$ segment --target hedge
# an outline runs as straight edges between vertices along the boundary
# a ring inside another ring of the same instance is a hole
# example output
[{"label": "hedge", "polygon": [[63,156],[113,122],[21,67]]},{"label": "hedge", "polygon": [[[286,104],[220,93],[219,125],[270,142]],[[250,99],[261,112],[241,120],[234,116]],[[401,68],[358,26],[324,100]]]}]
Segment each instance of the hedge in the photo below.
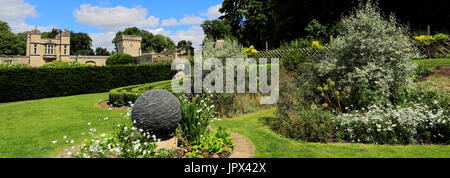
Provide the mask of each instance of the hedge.
[{"label": "hedge", "polygon": [[129,102],[134,103],[140,95],[152,89],[163,89],[172,92],[171,85],[171,80],[167,80],[169,81],[163,81],[146,84],[136,85],[123,87],[114,89],[109,92],[109,104],[116,107],[127,106],[129,106]]},{"label": "hedge", "polygon": [[175,75],[177,71],[171,70],[171,64],[165,62],[164,64],[115,66],[99,66],[79,67],[57,68],[37,68],[33,67],[21,68],[0,68],[0,102],[7,102],[64,96],[94,93],[107,92],[114,88],[145,83],[167,80],[171,79]]}]

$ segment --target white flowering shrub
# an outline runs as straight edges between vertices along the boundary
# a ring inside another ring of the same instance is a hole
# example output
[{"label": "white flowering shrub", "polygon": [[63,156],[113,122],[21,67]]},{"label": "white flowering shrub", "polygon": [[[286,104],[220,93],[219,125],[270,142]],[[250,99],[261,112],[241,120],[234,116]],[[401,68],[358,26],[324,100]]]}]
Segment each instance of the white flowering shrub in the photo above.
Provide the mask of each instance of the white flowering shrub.
[{"label": "white flowering shrub", "polygon": [[105,134],[95,137],[85,143],[77,153],[73,155],[73,157],[80,158],[149,158],[172,157],[176,157],[176,152],[172,151],[169,155],[173,155],[168,157],[165,151],[170,151],[168,150],[160,150],[156,151],[157,145],[154,143],[157,142],[156,137],[142,132],[133,127],[129,127],[125,125],[118,125],[118,129],[116,130],[114,135],[109,136]]},{"label": "white flowering shrub", "polygon": [[337,82],[337,86],[346,93],[352,105],[363,105],[360,108],[370,105],[370,103],[360,103],[360,99],[370,97],[365,101],[376,100],[377,98],[394,100],[404,89],[412,84],[415,66],[409,60],[416,58],[419,55],[415,52],[413,40],[407,35],[408,29],[397,23],[396,17],[392,15],[388,18],[384,18],[381,14],[376,4],[369,1],[365,4],[361,4],[357,10],[341,20],[342,30],[333,43],[329,47],[332,53],[327,53],[317,67],[319,75],[323,78],[329,78]]},{"label": "white flowering shrub", "polygon": [[203,44],[203,51],[202,49],[203,56],[202,56],[204,60],[211,58],[214,58],[221,59],[223,63],[227,58],[240,58],[244,59],[248,57],[246,55],[243,51],[243,46],[238,43],[237,40],[229,39],[231,38],[227,38],[222,41],[217,41],[210,39],[206,39]]},{"label": "white flowering shrub", "polygon": [[450,143],[450,118],[445,109],[441,109],[433,110],[426,105],[411,103],[410,106],[403,107],[388,105],[387,107],[383,106],[373,106],[369,107],[367,112],[363,111],[353,113],[351,114],[344,114],[334,117],[337,124],[336,131],[336,138],[342,141],[383,144],[398,144],[421,143]]}]

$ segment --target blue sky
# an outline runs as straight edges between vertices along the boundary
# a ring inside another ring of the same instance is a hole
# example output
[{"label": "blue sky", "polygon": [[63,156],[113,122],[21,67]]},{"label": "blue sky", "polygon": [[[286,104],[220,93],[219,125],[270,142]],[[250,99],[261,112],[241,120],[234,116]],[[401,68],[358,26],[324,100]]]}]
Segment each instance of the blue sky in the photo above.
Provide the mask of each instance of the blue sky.
[{"label": "blue sky", "polygon": [[14,32],[21,32],[33,29],[35,25],[42,31],[48,31],[54,28],[59,28],[88,33],[93,40],[93,47],[105,47],[112,51],[113,47],[111,41],[117,31],[128,27],[135,26],[149,31],[153,33],[162,34],[170,37],[176,42],[180,40],[189,40],[193,42],[194,46],[198,48],[204,37],[200,24],[203,20],[216,19],[220,14],[218,11],[223,0],[0,0],[0,20],[8,22],[12,28]]}]

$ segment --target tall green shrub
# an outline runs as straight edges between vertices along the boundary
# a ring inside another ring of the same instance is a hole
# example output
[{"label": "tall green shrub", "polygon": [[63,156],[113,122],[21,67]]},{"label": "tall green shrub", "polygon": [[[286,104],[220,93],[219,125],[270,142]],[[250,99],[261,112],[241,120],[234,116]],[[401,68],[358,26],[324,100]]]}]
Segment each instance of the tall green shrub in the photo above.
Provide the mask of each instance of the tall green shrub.
[{"label": "tall green shrub", "polygon": [[134,58],[131,55],[123,53],[120,53],[116,54],[107,58],[106,63],[108,65],[120,65],[135,64]]},{"label": "tall green shrub", "polygon": [[166,80],[170,80],[177,72],[171,69],[171,64],[152,64],[154,65],[124,66],[119,65],[117,66],[65,67],[61,68],[48,68],[44,67],[40,68],[29,67],[23,68],[14,67],[10,68],[0,68],[0,102],[6,102],[35,99],[92,93],[107,92],[114,88],[132,85]]},{"label": "tall green shrub", "polygon": [[[408,29],[397,22],[396,18],[392,15],[386,18],[381,14],[377,4],[369,0],[366,4],[361,3],[355,11],[341,20],[342,28],[341,33],[329,47],[332,52],[327,54],[318,65],[318,71],[321,77],[326,78],[330,77],[333,81],[337,81],[337,86],[349,96],[351,104],[357,104],[361,96],[357,93],[365,93],[359,90],[372,90],[378,97],[370,99],[386,98],[395,101],[405,88],[412,84],[415,65],[408,61],[419,56],[414,49],[414,44],[411,38],[407,35]],[[361,88],[362,85],[368,86],[365,88]]]}]

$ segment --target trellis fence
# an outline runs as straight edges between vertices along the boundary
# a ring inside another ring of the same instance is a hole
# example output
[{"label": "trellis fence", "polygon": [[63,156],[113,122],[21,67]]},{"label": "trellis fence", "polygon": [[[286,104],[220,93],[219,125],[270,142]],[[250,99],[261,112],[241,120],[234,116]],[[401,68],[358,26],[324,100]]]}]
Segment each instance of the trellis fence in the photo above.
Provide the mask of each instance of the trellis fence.
[{"label": "trellis fence", "polygon": [[438,58],[443,56],[446,57],[450,55],[450,39],[445,40],[447,41],[443,41],[439,43],[429,44],[431,45],[426,45],[422,43],[417,42],[417,47],[419,52],[423,58]]},{"label": "trellis fence", "polygon": [[322,54],[327,53],[331,52],[327,49],[320,50],[315,48],[310,47],[306,48],[297,48],[279,49],[263,51],[259,51],[255,56],[251,56],[256,59],[265,58],[269,60],[275,58],[281,59],[287,54],[294,51],[300,52],[305,55],[307,56],[311,56],[324,55]]}]

